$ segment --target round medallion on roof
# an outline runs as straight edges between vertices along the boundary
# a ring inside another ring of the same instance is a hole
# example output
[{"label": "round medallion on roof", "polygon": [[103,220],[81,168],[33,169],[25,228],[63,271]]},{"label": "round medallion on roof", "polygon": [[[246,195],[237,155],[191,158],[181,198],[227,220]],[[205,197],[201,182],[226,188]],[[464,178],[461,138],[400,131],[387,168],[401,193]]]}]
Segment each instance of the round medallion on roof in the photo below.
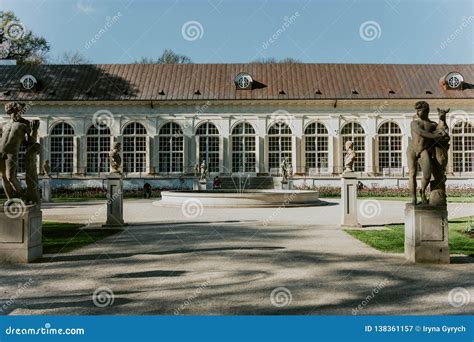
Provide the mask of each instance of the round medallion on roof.
[{"label": "round medallion on roof", "polygon": [[461,88],[461,87],[463,83],[463,77],[460,73],[456,72],[451,72],[446,76],[445,80],[447,84],[450,89],[456,89]]},{"label": "round medallion on roof", "polygon": [[37,82],[36,78],[32,75],[29,74],[25,75],[20,79],[20,82],[23,88],[27,90],[31,90],[32,89],[36,86]]},{"label": "round medallion on roof", "polygon": [[242,72],[243,73],[239,73],[234,79],[234,82],[237,88],[240,89],[250,89],[252,86],[253,80],[250,74]]}]

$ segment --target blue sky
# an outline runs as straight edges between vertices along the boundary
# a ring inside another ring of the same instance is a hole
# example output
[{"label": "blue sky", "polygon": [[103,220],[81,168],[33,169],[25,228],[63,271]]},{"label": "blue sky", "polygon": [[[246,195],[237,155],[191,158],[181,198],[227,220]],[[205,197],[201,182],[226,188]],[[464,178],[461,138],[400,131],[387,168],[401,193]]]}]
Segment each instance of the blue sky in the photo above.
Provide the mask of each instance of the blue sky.
[{"label": "blue sky", "polygon": [[79,51],[95,63],[129,63],[143,56],[156,58],[166,47],[189,56],[196,63],[242,63],[265,57],[283,58],[288,57],[297,58],[304,62],[339,63],[474,63],[474,1],[470,0],[411,0],[331,0],[275,0],[271,1],[249,0],[182,0],[178,1],[124,0],[111,1],[97,0],[0,0],[0,9],[14,11],[26,27],[45,37],[52,45],[51,56],[56,56],[65,51]]}]

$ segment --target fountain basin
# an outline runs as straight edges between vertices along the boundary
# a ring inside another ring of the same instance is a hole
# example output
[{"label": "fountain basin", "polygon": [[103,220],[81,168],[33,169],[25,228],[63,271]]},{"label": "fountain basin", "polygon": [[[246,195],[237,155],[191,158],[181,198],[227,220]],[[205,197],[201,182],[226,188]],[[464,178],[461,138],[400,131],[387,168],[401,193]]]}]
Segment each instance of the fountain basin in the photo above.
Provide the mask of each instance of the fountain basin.
[{"label": "fountain basin", "polygon": [[245,190],[241,191],[225,190],[204,190],[202,191],[163,191],[161,194],[162,199],[156,204],[168,206],[180,206],[192,200],[197,201],[203,206],[212,207],[285,207],[308,206],[324,205],[326,203],[319,200],[319,192],[306,190]]}]

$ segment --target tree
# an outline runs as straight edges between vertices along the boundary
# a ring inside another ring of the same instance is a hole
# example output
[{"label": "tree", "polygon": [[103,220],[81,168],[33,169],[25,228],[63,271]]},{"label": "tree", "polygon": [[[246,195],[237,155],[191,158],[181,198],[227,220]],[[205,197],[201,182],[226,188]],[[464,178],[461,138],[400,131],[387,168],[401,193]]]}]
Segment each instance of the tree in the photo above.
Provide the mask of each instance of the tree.
[{"label": "tree", "polygon": [[143,57],[133,63],[137,64],[191,64],[192,62],[190,58],[188,56],[176,53],[170,49],[165,49],[161,56],[156,59],[155,59],[148,57]]},{"label": "tree", "polygon": [[86,57],[79,52],[78,51],[74,52],[70,51],[67,51],[62,54],[57,58],[55,60],[49,61],[49,64],[71,64],[75,65],[84,64],[91,64],[91,61]]},{"label": "tree", "polygon": [[31,31],[27,29],[16,16],[12,11],[0,11],[0,59],[12,59],[16,60],[18,64],[25,64],[29,63],[36,64],[40,64],[45,62],[47,53],[50,49],[48,42],[42,37],[34,35]]},{"label": "tree", "polygon": [[293,63],[297,64],[299,63],[303,63],[303,62],[297,59],[289,57],[279,60],[275,59],[277,58],[270,57],[268,58],[263,58],[257,59],[251,62],[251,63],[262,64],[282,63]]}]

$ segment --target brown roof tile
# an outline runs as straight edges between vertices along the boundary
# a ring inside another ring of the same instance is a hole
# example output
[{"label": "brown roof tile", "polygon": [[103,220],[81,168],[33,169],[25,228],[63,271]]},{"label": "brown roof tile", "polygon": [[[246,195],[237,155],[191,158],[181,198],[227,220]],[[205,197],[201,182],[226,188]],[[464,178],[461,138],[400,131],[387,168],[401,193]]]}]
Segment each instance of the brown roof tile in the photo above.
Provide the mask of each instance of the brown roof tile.
[{"label": "brown roof tile", "polygon": [[[355,98],[359,99],[398,98],[474,98],[474,65],[448,65],[358,64],[199,64],[177,65],[148,65],[133,64],[129,65],[34,65],[0,66],[0,100],[160,100],[187,100],[192,99],[209,100],[258,99],[337,99]],[[462,91],[446,91],[439,86],[439,79],[451,71],[459,71],[470,86]],[[250,91],[240,91],[235,89],[233,78],[240,72],[249,72],[255,80],[262,85]],[[37,78],[40,84],[36,91],[23,91],[18,80],[25,74],[31,74]],[[352,89],[356,89],[359,94],[352,94]],[[391,88],[396,94],[387,94]],[[163,89],[166,95],[158,94]],[[197,89],[202,95],[194,94]],[[427,90],[432,91],[431,95],[426,94]],[[282,89],[286,94],[278,94]],[[321,95],[315,93],[319,88]],[[10,94],[4,95],[7,90]]]}]

